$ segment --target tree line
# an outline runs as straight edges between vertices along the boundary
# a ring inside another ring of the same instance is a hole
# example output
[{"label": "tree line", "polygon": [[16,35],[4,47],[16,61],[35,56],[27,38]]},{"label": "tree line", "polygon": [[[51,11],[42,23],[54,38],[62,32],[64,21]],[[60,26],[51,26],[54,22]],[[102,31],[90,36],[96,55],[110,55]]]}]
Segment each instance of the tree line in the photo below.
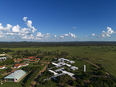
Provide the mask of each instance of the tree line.
[{"label": "tree line", "polygon": [[116,47],[116,42],[112,42],[100,41],[96,41],[90,42],[92,41],[85,42],[87,41],[83,42],[29,42],[23,41],[25,42],[0,42],[0,48],[15,48],[19,47],[17,48],[30,47],[50,47],[48,46],[52,47],[56,46],[54,47],[61,46],[110,46],[115,45]]}]

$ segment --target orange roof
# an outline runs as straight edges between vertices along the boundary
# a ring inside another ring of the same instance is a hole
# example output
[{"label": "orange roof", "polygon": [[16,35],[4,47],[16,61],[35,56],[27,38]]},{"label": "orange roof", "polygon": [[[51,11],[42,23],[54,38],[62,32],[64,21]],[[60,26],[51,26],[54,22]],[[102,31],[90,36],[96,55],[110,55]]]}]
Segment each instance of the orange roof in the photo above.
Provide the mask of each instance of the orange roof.
[{"label": "orange roof", "polygon": [[90,83],[90,81],[83,80],[85,81],[82,82],[86,83]]},{"label": "orange roof", "polygon": [[12,59],[15,61],[16,61],[16,59]]},{"label": "orange roof", "polygon": [[17,67],[21,65],[22,64],[15,64],[14,67]]},{"label": "orange roof", "polygon": [[25,64],[20,64],[23,65],[27,65]]},{"label": "orange roof", "polygon": [[28,58],[22,58],[25,59],[30,59]]},{"label": "orange roof", "polygon": [[37,58],[32,56],[28,58],[32,59],[30,58]]},{"label": "orange roof", "polygon": [[23,59],[12,59],[15,61],[21,61]]},{"label": "orange roof", "polygon": [[0,66],[0,68],[3,68],[5,66]]},{"label": "orange roof", "polygon": [[17,61],[21,61],[23,59],[17,59]]},{"label": "orange roof", "polygon": [[39,61],[37,60],[31,60],[29,61],[34,62]]}]

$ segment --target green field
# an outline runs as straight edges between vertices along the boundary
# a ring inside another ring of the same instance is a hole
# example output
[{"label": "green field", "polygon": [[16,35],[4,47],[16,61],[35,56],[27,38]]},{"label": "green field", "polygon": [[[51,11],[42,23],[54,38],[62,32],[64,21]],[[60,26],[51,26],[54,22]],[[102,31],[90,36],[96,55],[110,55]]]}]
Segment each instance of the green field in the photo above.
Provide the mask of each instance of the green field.
[{"label": "green field", "polygon": [[[51,51],[55,51],[59,50],[59,52],[64,51],[68,52],[70,56],[75,56],[75,57],[77,56],[81,58],[89,58],[89,62],[90,61],[94,63],[98,63],[103,65],[102,66],[107,70],[105,71],[111,72],[109,73],[115,76],[116,76],[115,71],[116,73],[116,66],[115,62],[116,64],[116,58],[115,60],[116,56],[116,46],[69,46],[71,47],[65,46],[66,47],[61,46],[63,47],[46,47],[30,48],[8,48],[10,49],[15,51],[20,50],[25,51],[23,50],[27,50],[31,51],[35,50],[35,51],[39,49],[39,50],[44,51],[50,52]],[[6,49],[7,49],[7,48],[3,48]],[[10,52],[9,54],[11,54]]]},{"label": "green field", "polygon": [[20,83],[10,82],[5,82],[1,85],[0,83],[0,87],[22,87]]}]

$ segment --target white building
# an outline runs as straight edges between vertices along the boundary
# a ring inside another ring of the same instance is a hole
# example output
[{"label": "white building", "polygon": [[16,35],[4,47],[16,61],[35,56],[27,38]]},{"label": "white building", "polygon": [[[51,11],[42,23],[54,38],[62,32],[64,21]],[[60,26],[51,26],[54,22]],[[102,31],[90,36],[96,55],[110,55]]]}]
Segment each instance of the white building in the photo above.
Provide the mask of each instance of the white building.
[{"label": "white building", "polygon": [[0,66],[0,69],[5,69],[5,66]]},{"label": "white building", "polygon": [[73,77],[74,74],[66,71],[62,71],[62,73],[67,74],[71,77]]},{"label": "white building", "polygon": [[53,74],[55,75],[59,74],[57,73],[52,70],[47,70],[50,71],[51,73],[55,73]]},{"label": "white building", "polygon": [[70,64],[66,64],[67,67],[71,67],[71,65]]},{"label": "white building", "polygon": [[64,68],[61,68],[56,70],[54,71],[57,72],[64,70]]},{"label": "white building", "polygon": [[69,61],[70,64],[71,62],[71,64],[76,62],[74,61]]},{"label": "white building", "polygon": [[69,69],[76,70],[79,68],[74,66],[73,66]]}]

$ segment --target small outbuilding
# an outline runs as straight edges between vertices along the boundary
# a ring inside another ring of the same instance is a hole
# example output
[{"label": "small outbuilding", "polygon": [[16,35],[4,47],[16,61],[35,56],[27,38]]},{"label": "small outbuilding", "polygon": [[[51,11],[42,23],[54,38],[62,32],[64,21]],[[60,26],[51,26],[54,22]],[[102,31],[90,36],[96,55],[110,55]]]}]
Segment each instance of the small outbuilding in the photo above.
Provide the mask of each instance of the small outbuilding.
[{"label": "small outbuilding", "polygon": [[16,82],[22,78],[22,77],[26,75],[26,71],[21,70],[18,70],[14,71],[14,72],[10,74],[5,77],[4,78],[5,83],[7,81],[12,82]]}]

